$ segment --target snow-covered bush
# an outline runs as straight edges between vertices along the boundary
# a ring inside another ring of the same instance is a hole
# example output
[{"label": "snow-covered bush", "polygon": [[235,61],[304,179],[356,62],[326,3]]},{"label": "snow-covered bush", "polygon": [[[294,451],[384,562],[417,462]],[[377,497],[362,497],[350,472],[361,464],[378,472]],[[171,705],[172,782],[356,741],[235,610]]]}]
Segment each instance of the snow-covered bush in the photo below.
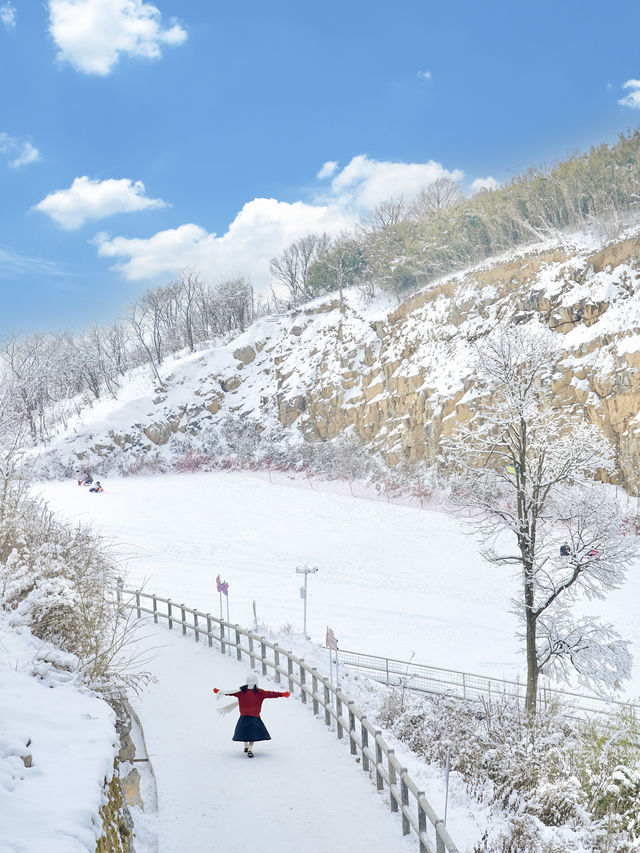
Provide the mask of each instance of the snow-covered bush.
[{"label": "snow-covered bush", "polygon": [[0,606],[11,612],[14,623],[28,625],[34,634],[75,657],[79,675],[94,688],[109,696],[116,696],[129,684],[135,684],[142,676],[133,673],[126,651],[132,630],[126,615],[119,610],[114,599],[117,572],[115,564],[108,556],[103,542],[87,527],[63,524],[40,502],[22,495],[10,488],[0,506]]},{"label": "snow-covered bush", "polygon": [[450,768],[461,775],[469,795],[508,816],[507,826],[488,834],[479,850],[483,853],[551,853],[567,849],[554,833],[572,832],[589,851],[624,853],[640,847],[640,781],[639,722],[628,708],[604,721],[572,721],[551,704],[532,717],[524,712],[516,700],[506,697],[479,704],[443,696],[421,699],[399,687],[390,691],[380,711],[380,721],[424,761],[444,766],[450,753]]}]

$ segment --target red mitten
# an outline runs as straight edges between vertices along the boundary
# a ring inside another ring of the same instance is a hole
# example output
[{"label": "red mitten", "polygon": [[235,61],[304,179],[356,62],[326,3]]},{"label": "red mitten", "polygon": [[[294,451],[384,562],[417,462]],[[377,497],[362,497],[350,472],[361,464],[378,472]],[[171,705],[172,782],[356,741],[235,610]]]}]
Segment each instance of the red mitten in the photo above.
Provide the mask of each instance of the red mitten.
[{"label": "red mitten", "polygon": [[213,688],[213,692],[216,693],[220,692],[218,688]]},{"label": "red mitten", "polygon": [[290,693],[291,692],[287,691],[283,693],[283,696],[287,698],[290,697]]}]

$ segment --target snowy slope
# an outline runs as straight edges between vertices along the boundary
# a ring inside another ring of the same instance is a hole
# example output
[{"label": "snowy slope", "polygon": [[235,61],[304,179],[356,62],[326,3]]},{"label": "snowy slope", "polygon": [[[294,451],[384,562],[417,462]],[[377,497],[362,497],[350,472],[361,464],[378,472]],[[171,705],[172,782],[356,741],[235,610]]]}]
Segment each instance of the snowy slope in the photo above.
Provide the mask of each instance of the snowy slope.
[{"label": "snowy slope", "polygon": [[103,802],[103,783],[113,775],[113,761],[119,745],[113,712],[108,705],[74,684],[74,659],[37,639],[24,627],[10,627],[9,614],[0,611],[0,853],[92,853],[103,830],[99,812]]}]

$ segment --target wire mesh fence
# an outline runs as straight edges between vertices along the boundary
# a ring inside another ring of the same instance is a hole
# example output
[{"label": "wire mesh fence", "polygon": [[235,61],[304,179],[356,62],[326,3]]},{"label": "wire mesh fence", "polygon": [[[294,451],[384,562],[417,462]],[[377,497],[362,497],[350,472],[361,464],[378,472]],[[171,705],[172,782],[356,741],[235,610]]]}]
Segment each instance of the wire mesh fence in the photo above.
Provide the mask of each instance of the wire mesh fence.
[{"label": "wire mesh fence", "polygon": [[[340,664],[387,685],[435,695],[444,695],[467,700],[489,700],[500,697],[510,697],[524,702],[526,691],[526,683],[495,678],[385,657],[340,650],[339,655]],[[540,709],[556,702],[567,716],[603,715],[608,716],[624,708],[632,708],[640,717],[640,707],[630,702],[624,702],[560,690],[541,683],[538,690],[538,702]]]}]

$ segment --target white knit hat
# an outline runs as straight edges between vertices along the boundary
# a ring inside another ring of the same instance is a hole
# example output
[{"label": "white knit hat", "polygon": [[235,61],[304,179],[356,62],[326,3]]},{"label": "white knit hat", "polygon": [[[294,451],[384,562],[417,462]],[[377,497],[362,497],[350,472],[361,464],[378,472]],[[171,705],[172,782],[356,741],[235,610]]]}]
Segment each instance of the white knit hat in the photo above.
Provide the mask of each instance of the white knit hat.
[{"label": "white knit hat", "polygon": [[249,672],[246,678],[246,682],[245,683],[250,687],[257,686],[257,679],[256,675],[252,672]]}]

